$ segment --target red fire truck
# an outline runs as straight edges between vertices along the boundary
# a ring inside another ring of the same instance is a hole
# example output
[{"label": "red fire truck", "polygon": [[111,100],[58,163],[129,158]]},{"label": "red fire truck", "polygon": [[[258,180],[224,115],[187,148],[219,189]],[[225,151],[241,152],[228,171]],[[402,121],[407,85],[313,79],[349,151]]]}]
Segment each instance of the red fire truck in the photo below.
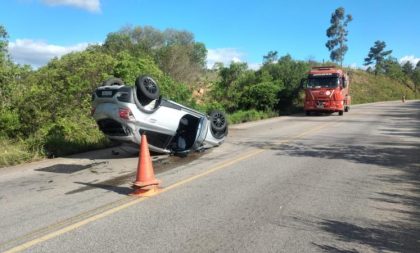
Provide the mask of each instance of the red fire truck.
[{"label": "red fire truck", "polygon": [[323,66],[319,67],[312,67],[308,74],[308,77],[302,80],[304,86],[305,92],[304,110],[306,115],[310,115],[312,113],[331,113],[338,112],[340,116],[349,111],[351,102],[351,97],[349,91],[349,80],[348,76],[344,71],[333,66]]}]

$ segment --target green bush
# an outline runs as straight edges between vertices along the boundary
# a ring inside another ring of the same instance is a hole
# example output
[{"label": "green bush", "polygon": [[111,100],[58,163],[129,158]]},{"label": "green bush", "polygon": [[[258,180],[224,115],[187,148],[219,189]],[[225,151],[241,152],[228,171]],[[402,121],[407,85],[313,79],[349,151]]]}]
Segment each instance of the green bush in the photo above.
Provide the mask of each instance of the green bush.
[{"label": "green bush", "polygon": [[275,117],[279,114],[272,111],[259,111],[252,109],[254,110],[241,111],[243,110],[238,111],[234,113],[230,114],[227,115],[229,124],[234,124],[247,122],[251,121],[255,121],[268,118]]},{"label": "green bush", "polygon": [[253,108],[257,110],[264,110],[262,111],[272,110],[279,100],[277,96],[278,92],[280,91],[282,86],[281,83],[269,82],[264,82],[253,85],[246,87],[241,99],[241,103],[244,108]]},{"label": "green bush", "polygon": [[60,156],[99,148],[108,146],[110,143],[102,133],[98,129],[93,119],[90,118],[85,115],[74,115],[73,117],[60,118],[56,122],[45,125],[41,128],[33,135],[28,140],[28,145],[31,151],[39,153],[50,157],[55,156]]},{"label": "green bush", "polygon": [[0,110],[0,136],[2,136],[11,138],[15,138],[20,135],[19,134],[20,127],[21,125],[18,112],[4,109],[5,110]]},{"label": "green bush", "polygon": [[166,75],[160,80],[159,84],[159,88],[160,86],[162,96],[166,98],[170,99],[178,103],[185,104],[183,105],[190,106],[194,104],[194,102],[192,97],[192,93],[190,89],[186,84],[175,81],[171,78]]},{"label": "green bush", "polygon": [[113,70],[113,74],[115,77],[122,78],[125,83],[129,85],[134,85],[135,80],[138,76],[147,75],[152,76],[156,81],[161,82],[164,75],[162,71],[158,67],[155,63],[152,58],[146,56],[141,58],[130,55],[127,51],[123,51],[116,55],[117,63]]},{"label": "green bush", "polygon": [[225,112],[225,110],[222,104],[217,101],[211,101],[201,104],[195,104],[194,103],[193,108],[201,112],[203,112],[209,114],[214,110],[219,110]]}]

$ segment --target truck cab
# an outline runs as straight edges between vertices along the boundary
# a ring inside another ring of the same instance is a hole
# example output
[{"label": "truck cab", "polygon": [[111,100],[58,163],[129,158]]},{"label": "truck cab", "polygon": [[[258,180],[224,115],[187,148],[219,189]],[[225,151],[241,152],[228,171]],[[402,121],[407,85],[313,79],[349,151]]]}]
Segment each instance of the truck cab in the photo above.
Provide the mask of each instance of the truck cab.
[{"label": "truck cab", "polygon": [[349,85],[349,80],[348,76],[344,71],[333,66],[323,66],[321,67],[312,67],[308,74],[307,78],[303,79],[302,82],[305,91],[304,110],[306,115],[310,115],[312,113],[332,113],[337,112],[341,116],[350,109],[351,99]]}]

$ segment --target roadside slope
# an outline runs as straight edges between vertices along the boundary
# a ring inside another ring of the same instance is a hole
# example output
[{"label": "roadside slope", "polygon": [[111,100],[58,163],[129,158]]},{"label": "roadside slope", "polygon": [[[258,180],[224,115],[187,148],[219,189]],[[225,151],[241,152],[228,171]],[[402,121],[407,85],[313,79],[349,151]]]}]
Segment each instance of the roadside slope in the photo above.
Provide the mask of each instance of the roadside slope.
[{"label": "roadside slope", "polygon": [[367,103],[384,101],[401,100],[402,95],[406,95],[406,99],[415,99],[420,97],[419,91],[417,91],[417,98],[414,90],[414,86],[411,82],[404,84],[388,77],[383,75],[376,76],[361,70],[348,70],[349,72],[351,84],[351,93],[354,105],[355,104]]}]

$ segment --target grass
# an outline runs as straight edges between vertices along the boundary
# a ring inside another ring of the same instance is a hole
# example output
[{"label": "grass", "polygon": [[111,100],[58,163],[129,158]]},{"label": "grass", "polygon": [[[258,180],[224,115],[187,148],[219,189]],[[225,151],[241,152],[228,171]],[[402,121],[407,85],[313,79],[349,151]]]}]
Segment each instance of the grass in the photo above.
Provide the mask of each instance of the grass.
[{"label": "grass", "polygon": [[0,144],[2,148],[0,151],[0,168],[11,166],[31,161],[33,161],[45,158],[51,158],[89,151],[109,147],[113,145],[102,133],[100,137],[86,141],[82,141],[68,140],[64,138],[57,138],[51,139],[46,143],[36,145],[32,137],[27,140],[12,140],[4,138],[0,138]]},{"label": "grass", "polygon": [[27,146],[24,141],[21,140],[13,141],[2,138],[0,140],[0,145],[2,148],[0,151],[0,167],[13,166],[24,162],[36,160],[41,157],[35,153],[31,152]]},{"label": "grass", "polygon": [[232,114],[227,115],[229,124],[234,124],[252,121],[256,121],[259,120],[274,117],[279,115],[276,112],[270,111],[267,112],[254,110],[250,110],[242,111],[242,110],[236,112]]},{"label": "grass", "polygon": [[385,101],[397,100],[401,99],[402,95],[406,95],[406,99],[413,99],[420,98],[418,91],[416,95],[412,89],[405,84],[399,82],[382,75],[377,76],[365,72],[360,70],[351,70],[350,79],[351,83],[350,86],[350,91],[352,98],[352,104],[358,104]]}]

